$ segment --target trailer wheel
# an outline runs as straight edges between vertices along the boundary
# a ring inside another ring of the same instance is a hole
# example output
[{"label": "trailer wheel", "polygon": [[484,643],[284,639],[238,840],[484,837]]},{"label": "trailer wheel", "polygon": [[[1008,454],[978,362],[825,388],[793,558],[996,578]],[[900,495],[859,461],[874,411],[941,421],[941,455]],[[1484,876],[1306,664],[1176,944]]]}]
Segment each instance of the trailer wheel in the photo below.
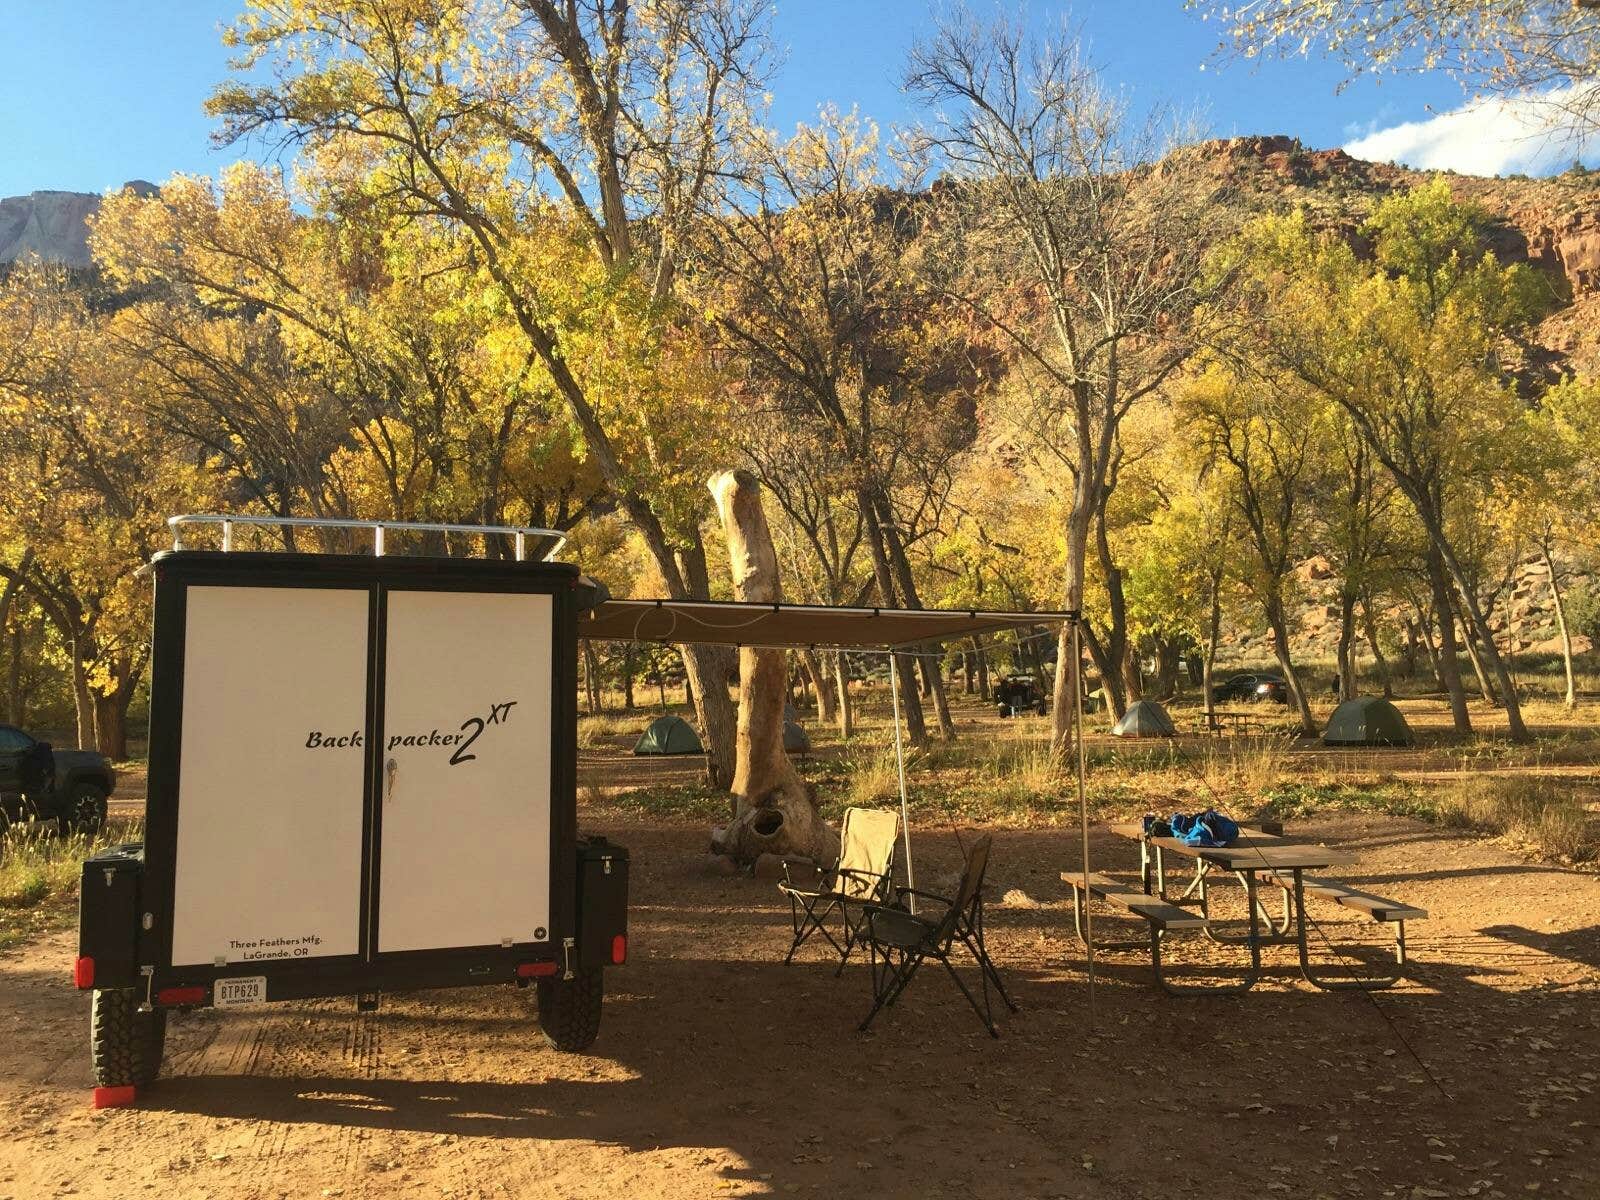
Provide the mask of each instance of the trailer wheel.
[{"label": "trailer wheel", "polygon": [[582,1052],[590,1047],[598,1036],[604,991],[603,969],[585,968],[576,971],[573,979],[545,979],[537,982],[538,1019],[546,1041],[551,1048],[565,1052]]},{"label": "trailer wheel", "polygon": [[91,1046],[96,1085],[103,1087],[141,1086],[155,1080],[163,1057],[167,1015],[165,1011],[140,1012],[135,988],[97,989],[93,992],[91,1018]]}]

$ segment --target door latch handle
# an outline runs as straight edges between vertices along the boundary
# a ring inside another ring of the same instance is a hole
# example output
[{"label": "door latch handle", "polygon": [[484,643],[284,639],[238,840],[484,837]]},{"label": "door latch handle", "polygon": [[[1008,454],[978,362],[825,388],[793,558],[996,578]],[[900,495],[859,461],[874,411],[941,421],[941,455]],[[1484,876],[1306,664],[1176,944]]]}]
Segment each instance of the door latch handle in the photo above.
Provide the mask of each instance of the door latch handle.
[{"label": "door latch handle", "polygon": [[385,803],[392,802],[398,767],[397,760],[391,756],[385,763]]}]

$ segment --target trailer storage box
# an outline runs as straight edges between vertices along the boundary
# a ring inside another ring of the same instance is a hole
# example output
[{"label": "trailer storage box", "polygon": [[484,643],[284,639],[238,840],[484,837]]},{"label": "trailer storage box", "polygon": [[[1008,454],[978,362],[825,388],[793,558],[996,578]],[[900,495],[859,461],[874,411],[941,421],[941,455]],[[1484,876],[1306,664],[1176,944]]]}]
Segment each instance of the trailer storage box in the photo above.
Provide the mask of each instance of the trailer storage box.
[{"label": "trailer storage box", "polygon": [[[602,991],[598,969],[626,956],[626,852],[600,840],[576,846],[577,626],[601,590],[570,565],[523,559],[524,540],[550,531],[498,530],[517,557],[471,559],[384,555],[384,537],[404,527],[376,527],[373,555],[177,550],[155,556],[149,783],[144,847],[99,856],[85,865],[79,984],[96,990],[96,1063],[132,1063],[123,1075],[154,1076],[166,1009],[351,994],[369,1008],[383,991],[540,980],[541,1025],[559,1009],[561,1047],[582,1049],[595,1037]],[[131,1029],[143,1038],[135,1053],[99,1045]],[[103,1086],[138,1085],[148,1078],[98,1078]]]},{"label": "trailer storage box", "polygon": [[140,916],[140,888],[144,861],[143,844],[128,844],[104,850],[83,863],[80,892],[79,948],[74,973],[75,984],[80,988],[132,988],[139,982],[138,943]]},{"label": "trailer storage box", "polygon": [[629,857],[627,849],[595,835],[578,843],[578,957],[581,966],[589,968],[623,964],[627,956],[627,910]]}]

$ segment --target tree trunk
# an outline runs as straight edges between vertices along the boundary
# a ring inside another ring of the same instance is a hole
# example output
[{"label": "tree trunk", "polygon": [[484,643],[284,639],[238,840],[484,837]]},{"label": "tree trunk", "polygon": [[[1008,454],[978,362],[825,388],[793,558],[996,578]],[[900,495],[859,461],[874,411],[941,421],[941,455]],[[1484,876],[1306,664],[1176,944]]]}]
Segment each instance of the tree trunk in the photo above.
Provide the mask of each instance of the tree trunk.
[{"label": "tree trunk", "polygon": [[120,688],[110,696],[96,691],[93,697],[95,728],[95,745],[99,753],[115,761],[127,760],[126,710],[133,690]]},{"label": "tree trunk", "polygon": [[1474,673],[1481,699],[1494,706],[1499,706],[1500,701],[1489,678],[1477,644],[1473,629],[1469,625],[1461,631],[1465,648]]},{"label": "tree trunk", "polygon": [[1291,700],[1298,710],[1302,735],[1314,738],[1319,732],[1309,707],[1309,703],[1290,652],[1286,616],[1281,598],[1269,595],[1264,606],[1272,636],[1274,653],[1290,692]]},{"label": "tree trunk", "polygon": [[976,664],[977,686],[980,700],[987,704],[991,699],[991,691],[986,650],[980,643],[978,638],[973,637],[974,655]]},{"label": "tree trunk", "polygon": [[13,725],[21,726],[26,724],[22,688],[22,668],[23,634],[22,624],[20,619],[12,629],[10,635],[10,660],[8,666],[8,722]]},{"label": "tree trunk", "polygon": [[94,728],[94,702],[88,684],[83,642],[78,638],[74,638],[70,646],[72,662],[71,672],[75,707],[77,749],[89,749],[95,745]]},{"label": "tree trunk", "polygon": [[1361,604],[1361,609],[1365,636],[1373,655],[1375,667],[1382,689],[1382,694],[1385,699],[1392,699],[1394,695],[1392,672],[1380,644],[1376,620],[1370,596],[1363,596]]},{"label": "tree trunk", "polygon": [[1575,679],[1572,641],[1564,609],[1564,602],[1548,538],[1541,542],[1542,557],[1548,572],[1554,612],[1561,641],[1565,679],[1564,706],[1570,710],[1576,707]]},{"label": "tree trunk", "polygon": [[[868,535],[867,540],[873,564],[874,578],[882,607],[895,607],[898,598],[885,535],[876,501],[870,489],[864,486],[857,489],[857,503]],[[913,667],[908,660],[895,656],[901,663],[900,674],[901,700],[909,738],[914,747],[928,743],[924,713]]]},{"label": "tree trunk", "polygon": [[1130,644],[1125,646],[1122,658],[1122,671],[1128,702],[1132,703],[1144,699],[1141,657],[1136,647]]},{"label": "tree trunk", "polygon": [[589,639],[583,639],[583,651],[585,698],[588,715],[595,716],[600,712],[600,704],[598,680],[599,673],[598,658]]},{"label": "tree trunk", "polygon": [[973,650],[963,650],[961,659],[962,683],[963,695],[970,696],[974,693],[975,679],[975,664]]},{"label": "tree trunk", "polygon": [[1461,733],[1471,733],[1471,724],[1457,656],[1453,610],[1451,600],[1449,583],[1442,560],[1436,547],[1430,546],[1426,559],[1434,601],[1434,609],[1439,638],[1437,669],[1441,681],[1449,697],[1455,730]]},{"label": "tree trunk", "polygon": [[1164,701],[1170,701],[1177,695],[1182,664],[1182,656],[1178,644],[1171,638],[1157,638],[1156,643],[1157,667],[1155,692],[1158,699]]},{"label": "tree trunk", "polygon": [[[723,852],[750,862],[763,853],[809,855],[821,862],[838,839],[821,819],[809,790],[796,772],[783,747],[783,731],[788,672],[785,651],[745,647],[739,650],[740,684],[732,791],[735,798],[735,819],[713,839]],[[783,602],[778,562],[762,507],[759,486],[751,473],[741,470],[719,472],[708,481],[727,541],[735,598],[743,602],[775,604]]]},{"label": "tree trunk", "polygon": [[832,724],[836,718],[836,708],[832,682],[821,668],[814,652],[808,649],[801,649],[797,655],[803,672],[809,680],[817,699],[819,724]]},{"label": "tree trunk", "polygon": [[630,713],[634,711],[636,705],[634,692],[636,647],[632,642],[624,643],[623,654],[623,681],[624,711]]},{"label": "tree trunk", "polygon": [[1489,671],[1497,681],[1507,717],[1509,737],[1516,742],[1528,742],[1530,737],[1522,716],[1519,697],[1505,660],[1494,643],[1493,635],[1470,583],[1443,531],[1442,524],[1436,521],[1430,526],[1430,538],[1455,584],[1465,610],[1465,622],[1476,635],[1481,653],[1486,657]]},{"label": "tree trunk", "polygon": [[1202,681],[1203,699],[1208,729],[1215,723],[1215,702],[1213,688],[1214,667],[1220,636],[1221,612],[1221,578],[1214,575],[1211,582],[1210,608],[1205,649],[1202,666]]},{"label": "tree trunk", "polygon": [[1340,631],[1336,655],[1337,693],[1340,702],[1354,699],[1358,694],[1355,647],[1356,637],[1356,619],[1357,591],[1347,583],[1340,589]]},{"label": "tree trunk", "polygon": [[849,665],[846,653],[842,651],[835,651],[833,655],[834,675],[837,689],[838,705],[837,711],[839,732],[842,739],[848,739],[853,736],[854,730],[853,702],[849,689]]}]

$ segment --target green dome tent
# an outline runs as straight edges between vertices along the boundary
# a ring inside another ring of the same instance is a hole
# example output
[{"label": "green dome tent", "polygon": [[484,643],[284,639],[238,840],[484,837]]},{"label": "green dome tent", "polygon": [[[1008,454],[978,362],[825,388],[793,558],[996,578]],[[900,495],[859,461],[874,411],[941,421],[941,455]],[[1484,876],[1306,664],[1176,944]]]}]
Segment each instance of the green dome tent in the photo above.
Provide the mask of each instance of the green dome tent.
[{"label": "green dome tent", "polygon": [[1176,730],[1169,715],[1161,704],[1152,700],[1140,700],[1133,703],[1113,728],[1113,735],[1121,737],[1171,737],[1176,735]]},{"label": "green dome tent", "polygon": [[637,742],[632,752],[636,755],[671,755],[704,753],[704,749],[693,727],[679,716],[667,714],[656,718],[647,728]]},{"label": "green dome tent", "polygon": [[1389,701],[1376,697],[1360,697],[1340,704],[1332,715],[1324,735],[1325,745],[1406,746],[1413,744],[1413,735],[1402,713]]},{"label": "green dome tent", "polygon": [[808,753],[811,749],[810,739],[804,728],[793,719],[789,719],[784,722],[783,739],[784,750],[789,753]]}]

